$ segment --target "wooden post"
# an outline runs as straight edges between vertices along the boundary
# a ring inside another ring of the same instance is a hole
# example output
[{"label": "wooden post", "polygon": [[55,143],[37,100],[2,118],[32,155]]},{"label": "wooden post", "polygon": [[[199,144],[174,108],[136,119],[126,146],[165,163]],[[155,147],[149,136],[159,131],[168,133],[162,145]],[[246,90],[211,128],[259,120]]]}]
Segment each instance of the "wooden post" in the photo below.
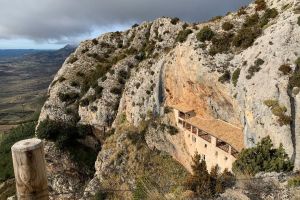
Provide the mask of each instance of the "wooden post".
[{"label": "wooden post", "polygon": [[12,154],[14,170],[16,184],[17,196],[17,200],[45,200],[49,199],[48,190],[45,162],[44,153],[44,147],[43,143],[40,139],[32,138],[33,139],[28,139],[20,141],[14,144],[11,149],[12,150]]}]

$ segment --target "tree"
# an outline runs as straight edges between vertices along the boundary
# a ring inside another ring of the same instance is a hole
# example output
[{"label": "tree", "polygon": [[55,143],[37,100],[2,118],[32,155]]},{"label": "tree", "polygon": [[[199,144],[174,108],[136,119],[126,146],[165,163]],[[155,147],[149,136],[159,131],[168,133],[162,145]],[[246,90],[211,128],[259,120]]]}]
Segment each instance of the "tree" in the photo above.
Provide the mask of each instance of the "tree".
[{"label": "tree", "polygon": [[207,198],[211,197],[210,180],[210,176],[207,170],[207,168],[205,160],[197,153],[196,153],[192,159],[193,163],[191,167],[192,167],[193,174],[189,176],[186,183],[187,187],[187,189],[194,191],[198,196],[203,198]]},{"label": "tree", "polygon": [[281,143],[279,148],[274,148],[271,140],[269,136],[264,138],[258,143],[256,147],[245,149],[242,151],[237,159],[233,164],[233,171],[236,173],[241,173],[245,174],[254,175],[259,172],[270,172],[274,171],[278,172],[285,171],[291,171],[293,168],[293,164],[286,153]]}]

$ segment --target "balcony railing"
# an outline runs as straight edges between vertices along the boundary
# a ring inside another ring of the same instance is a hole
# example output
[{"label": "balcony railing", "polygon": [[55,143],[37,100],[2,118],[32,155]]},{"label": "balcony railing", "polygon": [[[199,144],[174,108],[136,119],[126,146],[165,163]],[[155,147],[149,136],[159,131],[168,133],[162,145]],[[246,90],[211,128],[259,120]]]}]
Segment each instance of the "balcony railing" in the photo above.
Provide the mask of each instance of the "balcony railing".
[{"label": "balcony railing", "polygon": [[211,143],[211,136],[207,134],[199,135],[198,133],[198,136],[210,143]]},{"label": "balcony railing", "polygon": [[192,127],[192,132],[193,134],[197,134],[197,128],[193,126]]}]

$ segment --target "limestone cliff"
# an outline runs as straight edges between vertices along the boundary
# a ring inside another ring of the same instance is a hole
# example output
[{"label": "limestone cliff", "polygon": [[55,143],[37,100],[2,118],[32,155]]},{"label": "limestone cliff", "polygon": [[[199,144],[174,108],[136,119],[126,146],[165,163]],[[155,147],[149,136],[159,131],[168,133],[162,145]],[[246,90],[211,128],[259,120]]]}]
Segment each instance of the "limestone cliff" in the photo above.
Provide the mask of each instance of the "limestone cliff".
[{"label": "limestone cliff", "polygon": [[[101,150],[96,161],[96,179],[101,182],[104,178],[102,173],[103,169],[108,170],[107,163],[101,159],[111,159],[112,155],[117,154],[114,148],[106,144],[106,137],[122,146],[121,141],[126,140],[126,135],[104,136],[110,130],[117,128],[123,123],[139,126],[142,122],[155,118],[161,118],[161,124],[172,125],[174,121],[171,114],[166,114],[170,106],[180,103],[194,108],[197,114],[206,118],[218,118],[243,128],[244,132],[244,141],[247,147],[252,146],[268,134],[276,145],[282,143],[287,152],[294,162],[296,169],[300,168],[299,90],[290,83],[293,76],[298,70],[295,61],[300,55],[300,26],[297,22],[299,16],[300,4],[299,0],[287,0],[283,1],[267,0],[268,11],[257,9],[254,3],[236,13],[230,13],[226,16],[198,24],[188,24],[171,18],[160,18],[151,22],[145,22],[126,31],[105,34],[95,39],[82,42],[76,50],[65,62],[55,77],[48,91],[48,98],[42,110],[39,121],[43,121],[47,118],[66,122],[71,121],[82,124],[93,125],[95,137],[104,144],[105,150]],[[179,134],[175,135],[162,131],[155,126],[150,126],[147,130],[145,139],[149,147],[167,152],[188,168],[188,164],[190,157],[185,151]],[[207,25],[215,35],[214,39],[202,40],[198,33]],[[279,68],[284,65],[291,69],[287,74]],[[251,31],[251,38],[242,36],[245,30]],[[275,104],[281,109],[279,114],[272,108]],[[233,25],[229,30],[223,25],[228,22]],[[256,23],[255,27],[259,29],[254,31],[252,23]],[[272,106],[267,102],[273,102]],[[128,147],[122,147],[123,151]]]}]

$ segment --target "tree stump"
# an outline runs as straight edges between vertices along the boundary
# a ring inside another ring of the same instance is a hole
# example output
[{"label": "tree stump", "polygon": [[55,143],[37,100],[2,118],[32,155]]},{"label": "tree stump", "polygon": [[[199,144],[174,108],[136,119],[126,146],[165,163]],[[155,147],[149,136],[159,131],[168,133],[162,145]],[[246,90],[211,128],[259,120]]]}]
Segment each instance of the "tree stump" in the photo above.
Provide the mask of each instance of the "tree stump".
[{"label": "tree stump", "polygon": [[33,139],[28,139],[20,141],[14,144],[11,149],[12,150],[12,154],[14,170],[16,184],[17,196],[18,200],[44,200],[49,199],[48,190],[45,162],[44,153],[44,147],[43,143],[40,139],[32,138]]}]

